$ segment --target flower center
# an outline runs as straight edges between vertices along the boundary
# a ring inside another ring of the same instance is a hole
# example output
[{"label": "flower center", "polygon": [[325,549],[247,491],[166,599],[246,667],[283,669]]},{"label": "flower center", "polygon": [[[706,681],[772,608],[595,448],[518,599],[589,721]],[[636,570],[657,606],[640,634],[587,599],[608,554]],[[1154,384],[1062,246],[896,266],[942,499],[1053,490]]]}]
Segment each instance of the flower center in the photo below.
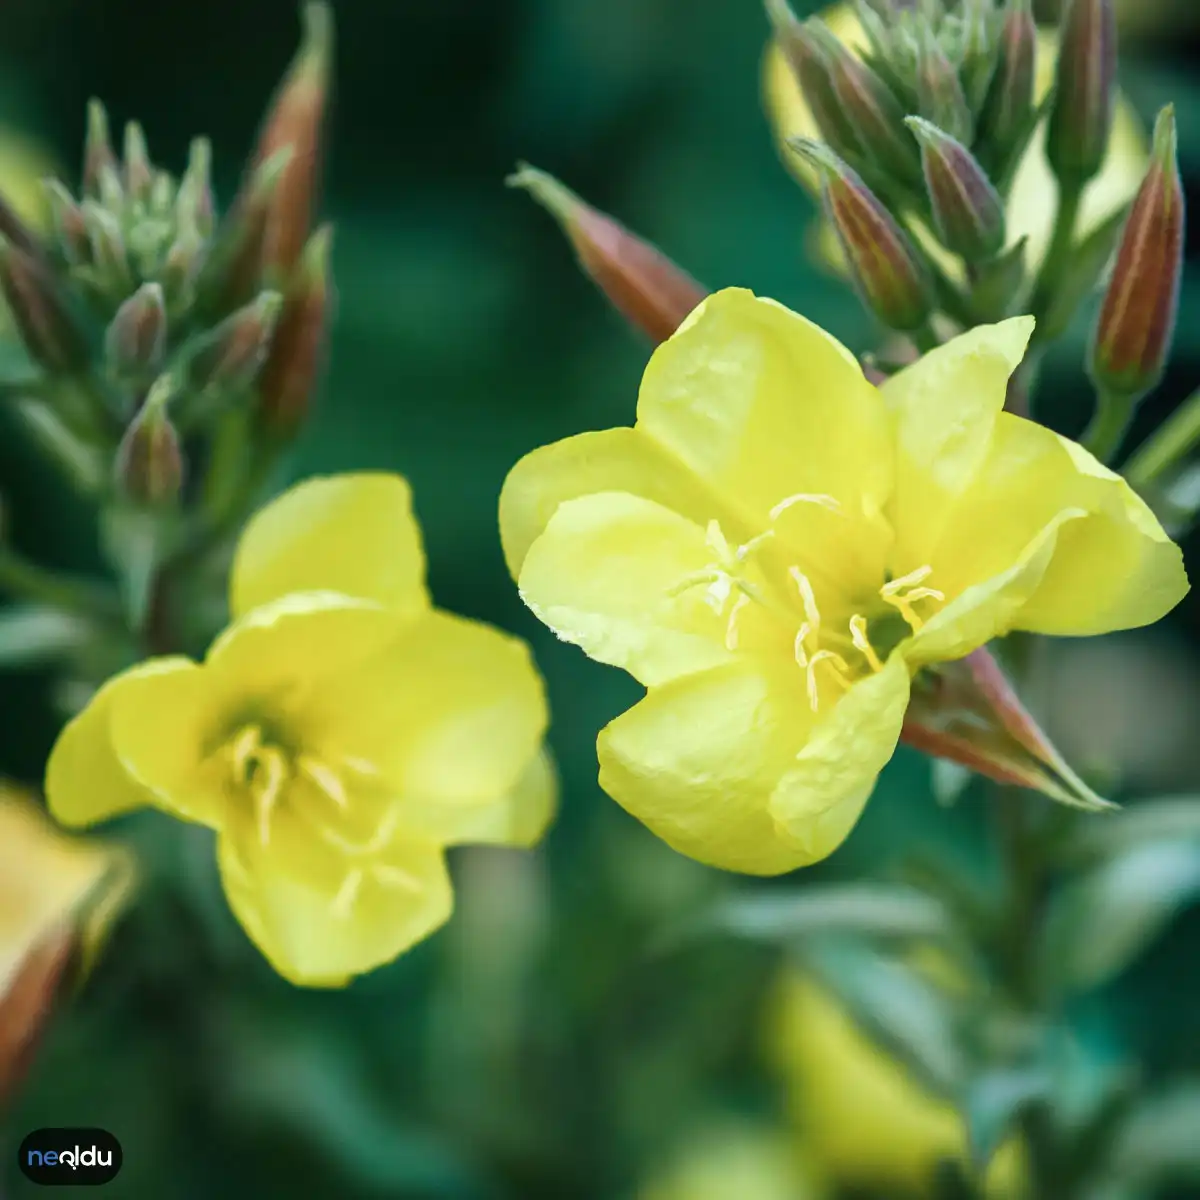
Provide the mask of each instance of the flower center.
[{"label": "flower center", "polygon": [[[354,775],[359,785],[378,784],[373,765],[348,757],[339,760],[340,772],[316,755],[290,750],[283,740],[265,733],[260,723],[248,723],[238,728],[220,750],[233,796],[249,802],[256,839],[263,849],[271,847],[274,829],[284,815],[304,822],[306,833],[314,835],[339,856],[349,860],[349,866],[329,906],[336,917],[350,917],[368,877],[385,886],[416,892],[423,890],[420,882],[408,873],[379,859],[395,835],[399,817],[394,807],[383,808],[381,819],[375,820],[376,805],[353,807],[342,775]],[[364,818],[370,827],[362,829]]]},{"label": "flower center", "polygon": [[[758,562],[754,564],[759,581],[748,577],[754,555],[776,535],[771,528],[740,545],[730,544],[716,519],[709,521],[705,539],[715,558],[707,568],[687,576],[668,590],[673,597],[703,585],[705,603],[726,620],[724,645],[732,651],[740,648],[742,624],[748,607],[755,604],[771,614],[777,624],[795,621],[797,603],[802,616],[792,638],[792,655],[803,673],[808,700],[814,712],[820,708],[822,679],[830,680],[843,690],[864,673],[881,671],[889,654],[901,641],[919,631],[930,614],[930,606],[945,601],[944,593],[928,584],[933,570],[926,564],[897,577],[889,576],[865,604],[847,603],[841,611],[852,610],[848,619],[831,624],[823,619],[811,578],[797,565],[787,565],[782,604]],[[831,496],[799,493],[782,500],[769,511],[773,522],[795,504],[810,504],[841,515],[841,505]]]}]

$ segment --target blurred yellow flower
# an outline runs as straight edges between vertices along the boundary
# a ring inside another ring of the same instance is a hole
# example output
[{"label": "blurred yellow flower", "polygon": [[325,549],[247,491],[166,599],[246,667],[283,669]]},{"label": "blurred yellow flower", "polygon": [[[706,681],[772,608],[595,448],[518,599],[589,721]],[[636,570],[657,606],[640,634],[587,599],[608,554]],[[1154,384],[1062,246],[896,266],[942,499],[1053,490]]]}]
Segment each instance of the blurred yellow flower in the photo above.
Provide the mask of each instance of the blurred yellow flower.
[{"label": "blurred yellow flower", "polygon": [[44,229],[47,221],[47,207],[41,180],[56,174],[57,168],[52,158],[36,143],[9,129],[0,128],[0,194],[27,225],[36,230]]},{"label": "blurred yellow flower", "polygon": [[636,1192],[636,1200],[825,1200],[830,1195],[800,1147],[799,1139],[787,1132],[729,1118],[710,1121],[691,1132],[676,1159],[648,1179]]},{"label": "blurred yellow flower", "polygon": [[9,1091],[26,1051],[50,1005],[59,973],[78,939],[86,963],[127,892],[132,876],[130,859],[117,849],[68,838],[53,827],[25,790],[0,781],[0,1099]]},{"label": "blurred yellow flower", "polygon": [[[881,1189],[887,1196],[931,1197],[932,1176],[938,1162],[948,1158],[967,1162],[967,1135],[960,1115],[948,1104],[927,1093],[905,1073],[901,1065],[872,1043],[825,990],[804,976],[790,975],[783,982],[771,1027],[769,1053],[784,1084],[797,1135],[831,1179],[844,1186]],[[987,1200],[1019,1200],[1027,1194],[1025,1158],[1019,1143],[1012,1138],[997,1152],[986,1177]]]},{"label": "blurred yellow flower", "polygon": [[[1143,128],[1131,105],[1123,97],[1118,99],[1108,156],[1100,173],[1085,189],[1079,215],[1079,236],[1085,235],[1134,196],[1148,164],[1148,142]],[[1027,262],[1036,267],[1049,246],[1056,209],[1057,187],[1045,157],[1045,120],[1039,126],[1016,172],[1006,209],[1008,245],[1028,235]],[[798,136],[819,138],[819,132],[799,87],[779,47],[773,42],[768,48],[764,65],[765,102],[786,165],[811,192],[818,190],[815,171],[786,146],[786,139]],[[866,45],[866,36],[852,7],[841,3],[819,14],[830,29],[846,46],[860,52]],[[1039,103],[1053,83],[1058,44],[1056,36],[1043,30],[1039,35],[1036,88]],[[823,221],[818,234],[821,258],[840,271],[845,271],[843,253],[832,230]]]},{"label": "blurred yellow flower", "polygon": [[875,388],[848,351],[820,329],[777,303],[731,288],[710,296],[654,354],[642,380],[635,427],[583,434],[531,453],[513,469],[501,495],[500,522],[506,557],[526,604],[558,635],[600,661],[626,669],[648,688],[647,697],[604,729],[598,741],[601,787],[676,849],[711,866],[757,874],[781,873],[830,855],[851,830],[899,737],[914,669],[961,657],[1011,629],[1075,636],[1147,624],[1171,609],[1188,589],[1180,553],[1139,498],[1081,447],[1002,410],[1009,376],[1021,359],[1034,323],[1027,317],[969,331]]},{"label": "blurred yellow flower", "polygon": [[465,841],[528,845],[540,838],[553,812],[553,769],[540,748],[547,721],[542,684],[524,643],[487,625],[435,610],[425,589],[423,552],[406,482],[396,475],[364,473],[310,480],[286,492],[249,522],[238,547],[231,580],[232,625],[215,641],[202,665],[185,658],[152,659],[111,679],[62,733],[49,760],[46,787],[51,810],[66,825],[87,825],[146,804],[217,831],[220,872],[231,906],[253,940],[281,974],[299,984],[334,986],[392,959],[446,921],[453,906],[443,847]]}]

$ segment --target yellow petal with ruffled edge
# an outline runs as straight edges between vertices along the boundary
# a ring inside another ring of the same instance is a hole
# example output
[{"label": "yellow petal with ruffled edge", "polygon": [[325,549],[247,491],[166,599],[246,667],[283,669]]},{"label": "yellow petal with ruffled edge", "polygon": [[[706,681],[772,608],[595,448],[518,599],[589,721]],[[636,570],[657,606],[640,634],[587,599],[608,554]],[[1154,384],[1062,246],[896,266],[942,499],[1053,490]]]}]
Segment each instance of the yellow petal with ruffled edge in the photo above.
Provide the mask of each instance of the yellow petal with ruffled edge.
[{"label": "yellow petal with ruffled edge", "polygon": [[409,796],[426,803],[467,806],[498,800],[516,788],[539,747],[548,721],[543,685],[525,643],[490,626],[436,610],[405,628],[385,649],[326,682],[299,711],[297,728],[306,746],[329,763],[349,760],[368,764],[399,801]]},{"label": "yellow petal with ruffled edge", "polygon": [[231,576],[231,609],[236,617],[289,593],[315,591],[336,592],[381,604],[405,616],[415,616],[430,606],[425,584],[425,562],[420,531],[412,511],[410,487],[396,474],[366,472],[310,479],[288,490],[250,519],[238,543]]},{"label": "yellow petal with ruffled edge", "polygon": [[563,640],[579,645],[593,659],[626,669],[648,687],[731,660],[724,639],[727,622],[706,603],[702,584],[680,591],[680,582],[704,574],[715,558],[703,528],[665,507],[626,493],[601,492],[563,503],[527,555],[518,583],[525,604]]},{"label": "yellow petal with ruffled edge", "polygon": [[894,422],[896,447],[896,486],[887,513],[897,536],[893,564],[902,572],[927,564],[932,547],[938,543],[960,495],[969,487],[989,451],[996,420],[1005,402],[1008,380],[1021,361],[1034,327],[1033,317],[1016,317],[997,324],[976,327],[930,352],[882,384],[881,392]]},{"label": "yellow petal with ruffled edge", "polygon": [[1008,570],[1043,531],[1064,512],[1078,515],[1059,530],[1049,559],[1010,627],[1060,636],[1088,635],[1142,626],[1160,619],[1182,599],[1189,587],[1181,553],[1142,500],[1123,481],[1080,446],[1037,424],[1009,414],[1000,414],[989,455],[955,509],[942,540],[932,554],[933,576],[950,597]]},{"label": "yellow petal with ruffled edge", "polygon": [[[281,976],[298,985],[334,987],[392,960],[445,923],[453,909],[453,893],[440,848],[400,836],[373,859],[341,863],[344,874],[338,893],[314,885],[291,871],[289,862],[266,854],[251,839],[240,842],[222,836],[217,849],[222,883],[233,911],[257,947]],[[344,887],[348,902],[339,904],[339,893]]]},{"label": "yellow petal with ruffled edge", "polygon": [[882,670],[857,681],[815,727],[770,797],[770,812],[775,821],[816,860],[826,857],[843,841],[857,821],[880,773],[892,756],[898,742],[909,697],[910,673],[901,653],[893,653]]},{"label": "yellow petal with ruffled edge", "polygon": [[53,747],[47,766],[45,784],[47,803],[56,820],[69,827],[83,827],[101,822],[155,802],[154,796],[131,778],[114,749],[111,724],[115,701],[124,694],[166,678],[168,690],[181,675],[195,669],[195,664],[184,658],[152,659],[109,679],[90,700],[87,706],[66,725]]},{"label": "yellow petal with ruffled edge", "polygon": [[642,701],[607,726],[598,737],[601,788],[676,850],[709,865],[756,875],[779,874],[813,862],[834,847],[804,845],[779,828],[768,807],[780,780],[794,767],[813,720],[795,664],[750,662],[737,662],[653,688]]}]

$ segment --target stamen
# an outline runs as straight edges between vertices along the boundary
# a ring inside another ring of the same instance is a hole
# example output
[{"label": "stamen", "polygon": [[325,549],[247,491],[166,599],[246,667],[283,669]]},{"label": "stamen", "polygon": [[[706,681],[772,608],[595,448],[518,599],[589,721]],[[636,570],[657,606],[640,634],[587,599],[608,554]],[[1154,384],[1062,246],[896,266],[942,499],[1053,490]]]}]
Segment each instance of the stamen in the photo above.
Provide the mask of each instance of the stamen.
[{"label": "stamen", "polygon": [[333,900],[330,906],[330,911],[336,919],[343,920],[348,918],[357,899],[365,878],[363,869],[354,869],[348,873]]},{"label": "stamen", "polygon": [[881,587],[880,592],[885,597],[893,595],[907,587],[922,583],[932,574],[932,566],[926,565],[914,570],[904,576],[893,579]]},{"label": "stamen", "polygon": [[318,789],[343,811],[348,809],[349,803],[345,788],[340,778],[328,765],[320,760],[307,756],[301,756],[296,761],[296,765],[315,784]]},{"label": "stamen", "polygon": [[791,566],[788,571],[789,575],[797,585],[801,596],[807,621],[815,634],[820,629],[820,615],[811,583],[807,577],[797,566]]},{"label": "stamen", "polygon": [[258,759],[266,773],[266,778],[261,788],[256,788],[253,793],[256,819],[260,844],[265,847],[269,845],[270,837],[270,819],[287,777],[287,770],[282,755],[276,750],[268,748]]},{"label": "stamen", "polygon": [[849,674],[849,668],[842,656],[835,652],[827,649],[821,649],[812,655],[807,664],[806,673],[808,698],[812,711],[818,711],[819,697],[815,668],[823,661],[830,662],[835,669],[834,677],[845,689],[851,685],[845,676]]},{"label": "stamen", "polygon": [[394,887],[414,893],[420,893],[423,889],[422,884],[416,877],[401,869],[389,864],[380,863],[373,866],[372,873],[386,886]]},{"label": "stamen", "polygon": [[242,728],[230,744],[228,748],[231,763],[236,779],[240,782],[245,782],[250,759],[260,747],[260,731],[257,726],[249,725]]},{"label": "stamen", "polygon": [[738,564],[744,564],[751,553],[767,541],[773,539],[775,535],[774,530],[766,530],[738,547],[735,553],[735,559]]},{"label": "stamen", "polygon": [[779,502],[769,510],[769,515],[772,520],[777,520],[783,512],[795,505],[801,503],[813,504],[835,513],[841,513],[841,506],[835,497],[825,494],[805,494],[801,493],[790,496]]},{"label": "stamen", "polygon": [[794,656],[798,666],[804,670],[808,667],[808,656],[805,644],[812,628],[806,622],[799,629],[794,640]]},{"label": "stamen", "polygon": [[743,592],[739,594],[729,614],[725,638],[726,650],[733,651],[738,648],[739,634],[737,623],[740,612],[750,603],[750,597]]},{"label": "stamen", "polygon": [[732,557],[732,550],[721,528],[718,519],[709,519],[706,529],[705,543],[717,554],[719,561],[726,562]]},{"label": "stamen", "polygon": [[[920,586],[932,573],[932,566],[926,565],[916,569],[901,577],[891,580],[880,588],[880,595],[884,602],[896,608],[915,634],[920,631],[924,623],[923,619],[916,614],[912,605],[925,599],[945,600],[944,592],[934,588]],[[899,594],[909,588],[913,589],[905,595]]]},{"label": "stamen", "polygon": [[877,672],[883,670],[883,665],[868,638],[866,617],[857,614],[851,618],[849,623],[852,641],[854,645],[866,659],[873,672]]}]

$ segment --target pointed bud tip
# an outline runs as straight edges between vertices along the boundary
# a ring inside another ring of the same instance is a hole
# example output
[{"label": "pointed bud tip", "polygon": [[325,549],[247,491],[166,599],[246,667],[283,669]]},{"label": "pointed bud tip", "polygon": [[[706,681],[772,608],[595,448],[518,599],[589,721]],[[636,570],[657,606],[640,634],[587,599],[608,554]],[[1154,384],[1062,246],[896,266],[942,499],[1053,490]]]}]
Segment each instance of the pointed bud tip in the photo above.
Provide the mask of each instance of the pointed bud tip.
[{"label": "pointed bud tip", "polygon": [[787,0],[764,0],[764,5],[767,16],[776,33],[793,30],[801,24]]},{"label": "pointed bud tip", "polygon": [[324,284],[328,279],[334,232],[331,224],[327,223],[318,227],[309,239],[302,256],[302,269],[305,275],[310,281]]},{"label": "pointed bud tip", "polygon": [[562,225],[569,227],[577,216],[588,207],[580,197],[551,175],[526,163],[518,163],[517,170],[505,179],[506,186],[522,189],[527,192]]},{"label": "pointed bud tip", "polygon": [[87,106],[87,129],[89,138],[98,143],[106,143],[110,140],[107,110],[101,101],[94,97],[89,99]]},{"label": "pointed bud tip", "polygon": [[826,175],[837,175],[845,170],[846,166],[839,156],[827,145],[815,139],[804,137],[789,137],[786,142],[787,146],[812,166]]},{"label": "pointed bud tip", "polygon": [[1174,169],[1177,157],[1177,128],[1173,103],[1168,103],[1159,112],[1154,123],[1152,150],[1152,157],[1166,170]]},{"label": "pointed bud tip", "polygon": [[302,41],[295,63],[295,69],[298,74],[308,74],[322,80],[328,73],[332,58],[334,33],[334,20],[332,6],[324,0],[310,0],[301,7]]}]

